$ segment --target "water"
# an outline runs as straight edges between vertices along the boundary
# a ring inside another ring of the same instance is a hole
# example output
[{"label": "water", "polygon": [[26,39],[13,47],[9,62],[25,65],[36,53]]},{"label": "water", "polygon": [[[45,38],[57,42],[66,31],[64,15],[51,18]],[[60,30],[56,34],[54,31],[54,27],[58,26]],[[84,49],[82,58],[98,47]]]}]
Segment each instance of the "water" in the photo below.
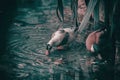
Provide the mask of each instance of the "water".
[{"label": "water", "polygon": [[[37,2],[32,4],[30,4],[34,6],[30,7],[30,5],[28,5],[25,6],[24,4],[17,9],[17,14],[15,18],[13,23],[9,29],[8,39],[8,43],[7,50],[9,54],[8,55],[4,55],[3,58],[4,59],[6,60],[4,64],[3,62],[3,65],[7,66],[7,71],[9,74],[10,79],[15,80],[62,80],[87,80],[89,77],[87,72],[88,72],[86,64],[85,65],[86,59],[86,52],[87,54],[85,47],[83,40],[84,39],[80,39],[79,35],[75,42],[72,44],[69,50],[61,51],[56,51],[56,50],[51,53],[51,55],[47,56],[45,54],[46,43],[49,41],[51,35],[55,30],[56,32],[57,27],[60,23],[57,18],[56,15],[55,11],[56,7],[56,0],[50,0],[49,3],[43,0],[40,1],[44,2],[39,5],[35,5],[38,4]],[[66,24],[65,22],[66,27],[70,27],[71,25],[71,19],[70,15],[67,14],[70,13],[69,2],[67,2],[68,0],[65,2],[66,7],[65,18]],[[59,59],[63,59],[63,63],[56,63],[55,61]],[[81,40],[83,41],[78,41]]]}]

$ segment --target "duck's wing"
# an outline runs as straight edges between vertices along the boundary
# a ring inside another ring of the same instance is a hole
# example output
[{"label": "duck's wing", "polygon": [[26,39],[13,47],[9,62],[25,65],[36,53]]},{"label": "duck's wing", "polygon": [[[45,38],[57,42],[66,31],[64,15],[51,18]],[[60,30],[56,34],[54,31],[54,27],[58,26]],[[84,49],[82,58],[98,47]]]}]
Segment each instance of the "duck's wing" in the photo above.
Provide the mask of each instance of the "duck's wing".
[{"label": "duck's wing", "polygon": [[64,30],[60,28],[60,29],[52,34],[51,38],[52,38],[57,35],[60,34],[64,34],[65,32],[65,30]]},{"label": "duck's wing", "polygon": [[66,32],[63,39],[62,40],[58,46],[63,45],[65,45],[68,41],[70,36],[68,32]]}]

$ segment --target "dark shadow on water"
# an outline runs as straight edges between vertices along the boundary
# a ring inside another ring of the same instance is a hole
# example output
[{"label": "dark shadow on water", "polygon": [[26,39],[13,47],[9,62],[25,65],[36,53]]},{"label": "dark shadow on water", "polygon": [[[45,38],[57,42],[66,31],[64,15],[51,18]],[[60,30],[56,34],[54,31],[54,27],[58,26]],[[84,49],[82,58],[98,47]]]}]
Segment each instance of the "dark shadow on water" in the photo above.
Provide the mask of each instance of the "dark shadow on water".
[{"label": "dark shadow on water", "polygon": [[8,33],[9,35],[8,30],[11,25],[13,20],[13,19],[16,15],[16,11],[17,7],[16,0],[1,0],[0,3],[0,80],[12,80],[12,78],[13,74],[11,64],[10,66],[8,62],[11,60],[9,60],[7,63],[8,57],[11,57],[7,55],[9,55],[9,52],[5,49],[7,49]]},{"label": "dark shadow on water", "polygon": [[49,56],[53,57],[65,55],[65,54],[67,50],[53,50],[50,54]]}]

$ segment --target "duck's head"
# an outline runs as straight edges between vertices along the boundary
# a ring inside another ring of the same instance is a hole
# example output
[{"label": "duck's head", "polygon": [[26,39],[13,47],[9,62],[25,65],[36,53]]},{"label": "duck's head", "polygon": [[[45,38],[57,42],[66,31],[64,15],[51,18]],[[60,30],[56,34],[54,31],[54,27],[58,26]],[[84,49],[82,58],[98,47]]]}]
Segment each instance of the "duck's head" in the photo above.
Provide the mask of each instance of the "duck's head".
[{"label": "duck's head", "polygon": [[48,55],[49,55],[52,48],[53,47],[49,44],[46,45],[46,50],[45,54]]}]

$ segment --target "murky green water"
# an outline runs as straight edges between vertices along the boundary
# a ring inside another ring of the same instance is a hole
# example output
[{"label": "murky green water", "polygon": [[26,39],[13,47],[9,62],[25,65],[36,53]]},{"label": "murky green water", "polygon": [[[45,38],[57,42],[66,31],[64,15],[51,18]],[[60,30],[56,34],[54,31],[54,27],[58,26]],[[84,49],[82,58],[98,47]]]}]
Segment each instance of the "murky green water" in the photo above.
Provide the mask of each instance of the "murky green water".
[{"label": "murky green water", "polygon": [[[58,25],[60,24],[56,16],[55,10],[56,8],[56,0],[49,0],[52,2],[48,3],[49,2],[45,3],[47,1],[42,0],[43,2],[43,4],[36,6],[35,5],[34,7],[35,3],[33,5],[32,3],[33,7],[25,7],[23,6],[19,8],[18,7],[17,14],[12,25],[9,30],[8,46],[7,49],[9,53],[9,57],[8,55],[4,55],[3,59],[6,58],[7,62],[3,64],[6,65],[8,65],[8,68],[11,79],[16,80],[87,80],[89,76],[87,74],[87,68],[85,64],[86,58],[86,52],[84,44],[84,42],[80,41],[79,40],[79,36],[78,38],[71,46],[69,50],[63,51],[56,51],[56,50],[48,56],[46,56],[44,52],[45,52],[46,44],[49,40],[52,33],[56,30]],[[70,18],[70,16],[66,14],[66,21],[65,25],[68,25],[65,27],[69,27],[72,25],[71,24],[68,18]],[[63,63],[58,65],[54,62],[59,59],[63,59]],[[65,1],[66,9],[70,10],[69,9],[68,4],[69,6],[69,0]]]}]

